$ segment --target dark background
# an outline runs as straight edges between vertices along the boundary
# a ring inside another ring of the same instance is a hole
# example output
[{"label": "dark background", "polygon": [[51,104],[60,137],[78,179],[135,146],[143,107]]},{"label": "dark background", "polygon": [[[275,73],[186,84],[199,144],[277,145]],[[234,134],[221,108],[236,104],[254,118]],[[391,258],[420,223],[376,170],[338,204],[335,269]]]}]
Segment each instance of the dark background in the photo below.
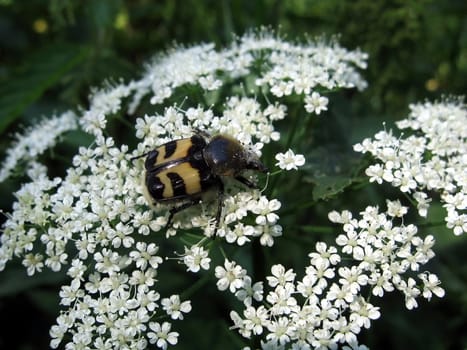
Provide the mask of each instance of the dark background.
[{"label": "dark background", "polygon": [[[464,94],[467,90],[467,2],[462,0],[441,1],[429,0],[410,1],[338,0],[315,1],[297,0],[244,0],[239,1],[217,0],[169,0],[163,1],[135,0],[82,1],[60,0],[0,0],[0,134],[0,160],[11,141],[14,133],[38,118],[81,106],[86,107],[90,90],[106,81],[128,80],[140,76],[144,64],[154,54],[171,47],[174,43],[187,44],[214,42],[220,47],[231,42],[232,36],[263,25],[275,29],[290,39],[339,34],[339,42],[350,50],[359,47],[370,55],[368,69],[363,73],[370,86],[363,92],[345,96],[351,101],[351,110],[344,110],[353,117],[355,142],[379,129],[383,120],[391,122],[405,117],[408,112],[408,104],[426,99],[438,99],[445,94]],[[405,310],[402,296],[396,293],[381,300],[382,315],[369,332],[364,332],[360,340],[373,349],[467,349],[467,270],[465,262],[466,240],[438,226],[431,230],[438,242],[435,249],[437,256],[429,268],[439,274],[447,293],[445,298],[427,303],[422,301],[419,308],[410,312]],[[12,262],[0,277],[0,349],[42,349],[49,345],[48,329],[58,314],[58,288],[65,279],[63,275],[44,273],[28,279],[19,263]],[[196,305],[186,320],[178,324],[181,328],[178,349],[219,349],[228,344],[239,344],[228,328],[221,300],[209,299],[202,305]],[[0,185],[0,208],[9,212],[18,181],[10,180]],[[66,143],[56,150],[65,157],[74,153]],[[294,243],[275,252],[286,259]],[[329,99],[334,111],[344,111],[337,100]],[[216,294],[215,290],[207,290],[205,295]],[[172,284],[179,283],[176,276]],[[226,322],[218,322],[218,316]]]}]

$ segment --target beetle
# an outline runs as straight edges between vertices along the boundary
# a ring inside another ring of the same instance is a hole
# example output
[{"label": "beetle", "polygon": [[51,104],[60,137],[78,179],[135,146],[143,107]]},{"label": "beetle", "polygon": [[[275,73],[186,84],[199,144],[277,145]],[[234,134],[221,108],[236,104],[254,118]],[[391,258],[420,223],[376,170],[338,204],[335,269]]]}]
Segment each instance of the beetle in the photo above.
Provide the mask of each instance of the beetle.
[{"label": "beetle", "polygon": [[207,133],[199,131],[189,138],[184,138],[168,142],[136,158],[146,157],[144,166],[145,170],[143,181],[144,193],[147,200],[152,204],[160,203],[175,204],[170,210],[167,225],[169,227],[175,214],[200,202],[204,193],[217,187],[218,210],[217,208],[215,233],[219,226],[223,204],[224,188],[223,177],[231,177],[251,188],[257,187],[254,183],[242,176],[242,171],[251,170],[267,173],[268,169],[254,152],[246,148],[236,139],[226,134],[219,134],[212,137]]}]

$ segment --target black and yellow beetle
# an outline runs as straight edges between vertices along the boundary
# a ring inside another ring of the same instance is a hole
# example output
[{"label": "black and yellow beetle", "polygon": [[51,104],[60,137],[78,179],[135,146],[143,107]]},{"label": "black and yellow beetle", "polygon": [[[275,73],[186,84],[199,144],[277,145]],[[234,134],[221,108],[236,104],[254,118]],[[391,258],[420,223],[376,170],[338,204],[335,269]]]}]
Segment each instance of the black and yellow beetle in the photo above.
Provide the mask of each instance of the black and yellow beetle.
[{"label": "black and yellow beetle", "polygon": [[255,153],[241,145],[239,141],[225,134],[221,134],[211,137],[205,132],[199,132],[191,137],[168,142],[141,156],[146,156],[144,180],[145,197],[154,204],[156,203],[179,204],[171,208],[167,224],[168,228],[176,213],[200,202],[202,195],[207,191],[217,187],[218,205],[215,230],[218,230],[223,203],[224,188],[223,177],[232,177],[250,188],[256,187],[253,183],[241,175],[243,171],[249,169],[266,173],[268,170]]}]

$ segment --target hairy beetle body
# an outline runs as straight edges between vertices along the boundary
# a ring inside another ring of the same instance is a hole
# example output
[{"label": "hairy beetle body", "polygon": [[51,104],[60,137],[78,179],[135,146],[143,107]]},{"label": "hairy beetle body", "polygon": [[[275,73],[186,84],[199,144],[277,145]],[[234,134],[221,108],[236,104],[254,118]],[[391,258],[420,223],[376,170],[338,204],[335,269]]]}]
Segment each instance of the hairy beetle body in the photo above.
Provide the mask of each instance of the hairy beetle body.
[{"label": "hairy beetle body", "polygon": [[182,210],[199,202],[204,192],[217,187],[218,197],[218,211],[216,217],[216,229],[218,228],[222,207],[224,188],[222,177],[232,177],[250,187],[255,187],[252,183],[241,175],[242,171],[249,169],[267,173],[267,168],[262,164],[256,154],[242,146],[239,141],[227,135],[221,134],[210,138],[196,134],[191,137],[172,141],[158,147],[146,154],[144,182],[146,198],[152,203],[184,203],[171,209],[168,224],[170,225],[173,215]]}]

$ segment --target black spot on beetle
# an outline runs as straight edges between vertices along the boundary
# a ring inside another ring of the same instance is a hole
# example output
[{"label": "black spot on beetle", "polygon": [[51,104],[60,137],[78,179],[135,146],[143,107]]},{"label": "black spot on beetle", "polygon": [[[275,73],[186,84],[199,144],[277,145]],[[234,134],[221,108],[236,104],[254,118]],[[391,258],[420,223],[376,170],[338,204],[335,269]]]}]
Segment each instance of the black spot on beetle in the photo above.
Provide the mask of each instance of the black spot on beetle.
[{"label": "black spot on beetle", "polygon": [[164,158],[168,158],[175,153],[175,151],[177,148],[177,141],[171,141],[165,144],[165,153]]},{"label": "black spot on beetle", "polygon": [[170,179],[173,191],[173,196],[176,197],[186,195],[186,192],[185,183],[182,177],[177,173],[173,172],[169,172],[168,174],[167,172],[167,177]]}]

